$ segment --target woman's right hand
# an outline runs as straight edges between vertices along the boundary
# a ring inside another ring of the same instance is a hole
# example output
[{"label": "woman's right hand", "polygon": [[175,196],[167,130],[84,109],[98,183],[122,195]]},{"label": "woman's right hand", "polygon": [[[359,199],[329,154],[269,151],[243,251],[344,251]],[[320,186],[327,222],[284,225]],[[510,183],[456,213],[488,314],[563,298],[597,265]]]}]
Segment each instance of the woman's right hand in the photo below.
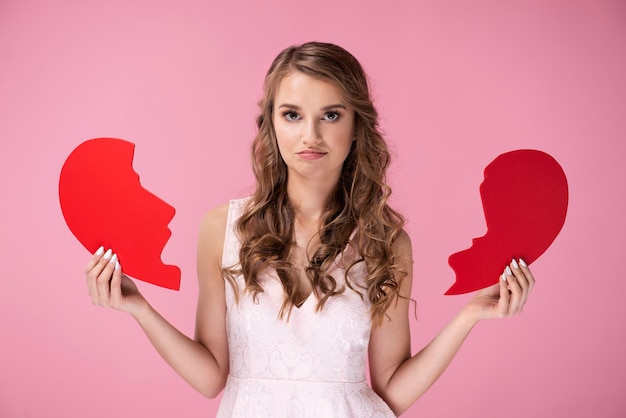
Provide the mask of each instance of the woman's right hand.
[{"label": "woman's right hand", "polygon": [[110,248],[105,252],[103,246],[96,251],[87,265],[86,272],[86,276],[88,289],[94,305],[111,308],[122,311],[127,312],[136,317],[149,306],[146,300],[141,294],[133,281],[122,273],[122,269],[117,256]]}]

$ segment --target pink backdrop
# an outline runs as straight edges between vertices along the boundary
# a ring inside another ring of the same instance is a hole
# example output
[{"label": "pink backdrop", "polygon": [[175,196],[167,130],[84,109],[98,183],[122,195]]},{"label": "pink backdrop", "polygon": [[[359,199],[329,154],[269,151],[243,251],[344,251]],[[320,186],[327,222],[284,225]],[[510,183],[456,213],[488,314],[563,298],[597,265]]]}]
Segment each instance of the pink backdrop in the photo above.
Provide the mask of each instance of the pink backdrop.
[{"label": "pink backdrop", "polygon": [[[302,4],[278,1],[66,1],[2,0],[0,6],[1,261],[0,301],[0,417],[212,417],[218,403],[194,392],[160,359],[131,317],[92,306],[82,272],[89,256],[65,226],[57,200],[57,177],[66,155],[83,140],[106,135],[136,142],[135,166],[144,186],[178,208],[163,259],[182,268],[182,287],[179,293],[140,283],[141,289],[159,310],[186,333],[192,334],[196,300],[195,245],[199,221],[206,209],[248,192],[252,184],[248,156],[263,75],[275,54],[288,45],[309,40],[331,41],[345,46],[361,60],[370,75],[385,130],[396,156],[391,175],[395,204],[408,216],[416,263],[415,293],[419,319],[412,322],[414,352],[429,340],[469,297],[443,297],[454,278],[446,258],[486,231],[478,191],[483,169],[497,154],[517,148],[536,148],[550,153],[562,164],[570,183],[570,207],[564,229],[547,253],[532,266],[539,282],[523,316],[478,325],[446,375],[406,413],[406,417],[620,417],[626,415],[625,305],[623,272],[626,201],[624,194],[626,137],[626,5],[623,1],[355,1]],[[524,197],[510,196],[511,204]]]}]

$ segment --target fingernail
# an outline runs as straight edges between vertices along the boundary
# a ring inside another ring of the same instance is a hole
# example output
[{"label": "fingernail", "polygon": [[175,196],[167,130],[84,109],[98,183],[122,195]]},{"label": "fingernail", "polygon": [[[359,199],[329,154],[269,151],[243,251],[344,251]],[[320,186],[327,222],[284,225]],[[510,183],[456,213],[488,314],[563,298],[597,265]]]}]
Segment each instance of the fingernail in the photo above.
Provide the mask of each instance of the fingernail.
[{"label": "fingernail", "polygon": [[508,275],[512,275],[512,272],[509,266],[506,267],[506,272]]},{"label": "fingernail", "polygon": [[112,254],[112,250],[110,249],[108,249],[104,255],[103,257],[108,260],[111,256]]},{"label": "fingernail", "polygon": [[120,268],[120,263],[118,262],[116,262],[115,266],[115,270],[119,270]]},{"label": "fingernail", "polygon": [[514,268],[518,269],[519,267],[519,266],[516,260],[514,259],[512,259],[512,263]]},{"label": "fingernail", "polygon": [[520,258],[519,261],[519,262],[523,267],[527,267],[527,265],[524,260]]},{"label": "fingernail", "polygon": [[506,280],[506,275],[503,273],[501,276],[501,280],[505,282],[506,282],[507,278]]},{"label": "fingernail", "polygon": [[116,263],[118,259],[117,253],[116,255],[115,253],[109,262],[112,263]]},{"label": "fingernail", "polygon": [[95,255],[101,256],[104,251],[104,247],[102,246],[100,246],[95,253]]}]

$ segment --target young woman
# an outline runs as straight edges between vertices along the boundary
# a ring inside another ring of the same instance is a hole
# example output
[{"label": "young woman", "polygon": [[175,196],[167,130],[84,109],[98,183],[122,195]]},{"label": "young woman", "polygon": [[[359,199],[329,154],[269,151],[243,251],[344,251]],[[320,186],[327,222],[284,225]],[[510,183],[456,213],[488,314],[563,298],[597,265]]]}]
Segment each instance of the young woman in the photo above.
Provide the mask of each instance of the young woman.
[{"label": "young woman", "polygon": [[[136,319],[162,357],[194,388],[211,399],[224,390],[218,417],[392,417],[401,414],[433,384],[449,364],[473,326],[481,319],[511,316],[520,312],[535,282],[523,260],[512,260],[495,286],[481,290],[431,342],[415,355],[411,355],[408,315],[412,278],[412,254],[410,238],[403,230],[403,218],[386,204],[390,191],[384,180],[390,157],[378,127],[378,115],[371,101],[366,77],[358,61],[345,50],[332,44],[308,43],[281,51],[267,73],[257,124],[259,130],[252,147],[252,164],[257,183],[254,195],[211,210],[202,221],[197,254],[199,286],[195,339],[188,338],[167,322],[143,298],[132,281],[122,274],[123,269],[112,250],[99,249],[87,265],[87,283],[94,303],[128,312]],[[371,386],[367,384],[365,373],[368,358]]]}]

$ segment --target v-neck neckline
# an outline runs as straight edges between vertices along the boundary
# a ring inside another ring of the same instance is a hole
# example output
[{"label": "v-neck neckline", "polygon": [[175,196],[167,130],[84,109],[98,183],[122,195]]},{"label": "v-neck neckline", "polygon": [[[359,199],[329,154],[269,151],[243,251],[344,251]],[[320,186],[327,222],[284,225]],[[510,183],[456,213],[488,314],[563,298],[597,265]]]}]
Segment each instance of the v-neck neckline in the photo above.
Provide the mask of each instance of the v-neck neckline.
[{"label": "v-neck neckline", "polygon": [[[328,273],[333,270],[339,267],[336,263],[338,258],[343,256],[345,251],[350,247],[355,236],[358,230],[359,229],[355,229],[351,234],[349,238],[348,242],[341,253],[336,257],[332,266]],[[299,305],[293,305],[298,311],[303,310],[304,306],[310,303],[310,299],[315,299],[314,290],[312,289],[306,297],[302,301]]]},{"label": "v-neck neckline", "polygon": [[296,309],[301,310],[308,302],[308,301],[314,297],[313,295],[314,293],[312,289],[311,291],[302,301],[299,305],[293,305]]}]

